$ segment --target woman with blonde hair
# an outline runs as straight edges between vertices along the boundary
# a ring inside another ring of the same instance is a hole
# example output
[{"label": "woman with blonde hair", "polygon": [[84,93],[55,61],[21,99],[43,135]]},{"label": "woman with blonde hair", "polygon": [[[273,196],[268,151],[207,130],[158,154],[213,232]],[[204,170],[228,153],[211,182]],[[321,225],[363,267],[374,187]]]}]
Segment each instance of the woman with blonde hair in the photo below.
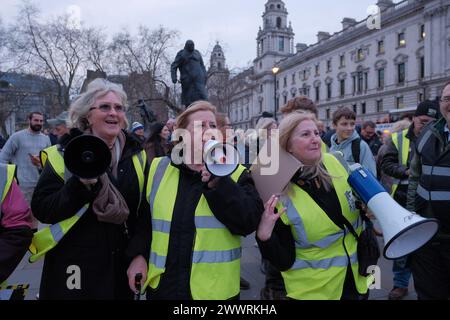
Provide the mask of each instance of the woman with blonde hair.
[{"label": "woman with blonde hair", "polygon": [[362,222],[350,187],[347,182],[347,172],[335,157],[321,151],[321,142],[314,115],[295,113],[284,118],[280,124],[280,147],[291,154],[303,164],[291,180],[285,193],[281,196],[273,195],[266,203],[264,212],[257,230],[257,239],[262,255],[282,271],[288,298],[311,300],[320,299],[332,300],[347,299],[357,300],[365,298],[368,288],[367,278],[358,273],[357,244],[356,235],[362,232]]},{"label": "woman with blonde hair", "polygon": [[[147,298],[152,300],[167,299],[176,300],[239,299],[240,285],[241,236],[245,236],[255,231],[263,208],[249,172],[240,165],[231,176],[217,178],[212,176],[206,168],[202,158],[197,162],[192,151],[197,145],[202,155],[204,145],[210,138],[217,126],[216,117],[216,108],[207,101],[197,101],[177,117],[177,130],[184,129],[183,139],[175,147],[170,157],[155,158],[150,167],[146,198],[150,205],[152,230],[140,228],[139,234],[146,233],[148,238],[142,245],[143,250],[133,259],[128,271],[130,288],[135,291],[134,276],[140,272],[143,276],[142,282],[147,290]],[[181,163],[174,162],[176,150],[182,150]],[[174,137],[178,134],[175,130]],[[145,250],[146,245],[150,250]]]}]

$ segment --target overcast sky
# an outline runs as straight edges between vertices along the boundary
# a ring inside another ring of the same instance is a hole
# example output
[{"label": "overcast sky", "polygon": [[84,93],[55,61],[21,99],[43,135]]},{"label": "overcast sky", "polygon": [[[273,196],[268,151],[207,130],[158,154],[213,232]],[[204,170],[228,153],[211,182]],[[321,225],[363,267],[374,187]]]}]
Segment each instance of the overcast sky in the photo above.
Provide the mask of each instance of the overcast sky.
[{"label": "overcast sky", "polygon": [[[228,68],[246,67],[256,56],[256,37],[259,26],[262,26],[262,14],[267,0],[37,0],[29,0],[40,7],[44,16],[58,15],[67,11],[70,6],[78,6],[82,21],[89,26],[103,26],[110,35],[128,26],[129,30],[135,32],[138,25],[144,24],[152,28],[160,25],[180,31],[179,45],[181,50],[187,38],[194,40],[197,49],[204,54],[209,54],[216,41],[220,42],[225,52]],[[318,31],[337,32],[341,30],[341,22],[343,17],[352,17],[359,21],[367,17],[367,8],[377,2],[376,0],[318,0],[314,1],[304,0],[284,0],[289,14],[288,19],[292,24],[295,35],[295,43],[300,42],[311,44],[316,42],[316,35]],[[0,16],[4,23],[12,22],[17,12],[18,0],[0,0]],[[209,64],[209,55],[205,57],[205,64]]]}]

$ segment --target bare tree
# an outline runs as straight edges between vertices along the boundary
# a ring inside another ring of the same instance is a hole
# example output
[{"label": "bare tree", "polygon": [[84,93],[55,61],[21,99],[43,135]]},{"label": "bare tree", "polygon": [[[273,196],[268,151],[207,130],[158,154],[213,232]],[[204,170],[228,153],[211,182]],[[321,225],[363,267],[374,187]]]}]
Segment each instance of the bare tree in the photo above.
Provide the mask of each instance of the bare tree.
[{"label": "bare tree", "polygon": [[113,69],[111,65],[112,61],[109,57],[109,44],[105,33],[101,29],[97,28],[87,28],[83,33],[83,38],[86,56],[87,62],[93,66],[96,70],[107,73],[109,69]]},{"label": "bare tree", "polygon": [[156,29],[152,30],[145,26],[140,26],[135,37],[128,31],[117,33],[113,38],[110,48],[117,71],[121,74],[131,74],[135,73],[140,74],[147,75],[150,80],[147,84],[145,100],[162,100],[170,108],[177,112],[181,111],[177,105],[175,99],[175,94],[169,85],[170,81],[170,65],[175,41],[178,37],[178,32],[174,30],[170,30],[161,26]]},{"label": "bare tree", "polygon": [[19,12],[17,22],[12,25],[9,30],[8,43],[10,56],[14,57],[14,70],[48,77],[52,79],[58,91],[58,98],[60,106],[68,106],[70,101],[70,94],[73,89],[75,83],[79,83],[80,79],[78,73],[80,66],[87,60],[84,56],[85,50],[85,41],[83,41],[83,30],[74,26],[68,15],[61,15],[50,21],[42,22],[38,8],[29,3],[24,2]]}]

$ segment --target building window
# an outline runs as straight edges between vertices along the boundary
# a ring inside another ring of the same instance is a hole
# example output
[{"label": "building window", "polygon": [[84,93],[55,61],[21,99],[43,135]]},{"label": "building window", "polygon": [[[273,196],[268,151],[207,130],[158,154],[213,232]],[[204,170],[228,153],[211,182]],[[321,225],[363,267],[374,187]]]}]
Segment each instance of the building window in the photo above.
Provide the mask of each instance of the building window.
[{"label": "building window", "polygon": [[332,87],[331,83],[328,83],[327,86],[327,99],[331,99],[332,95]]},{"label": "building window", "polygon": [[295,74],[296,73],[292,74],[292,79],[291,83],[293,86],[296,82],[295,78]]},{"label": "building window", "polygon": [[352,106],[353,110],[355,113],[356,115],[357,113],[357,104],[353,104]]},{"label": "building window", "polygon": [[356,76],[354,76],[352,77],[353,83],[353,90],[352,91],[354,95],[356,92]]},{"label": "building window", "polygon": [[378,54],[384,54],[385,52],[384,42],[385,41],[381,40],[379,41],[378,42]]},{"label": "building window", "polygon": [[358,49],[357,53],[357,57],[358,61],[360,61],[364,59],[364,54],[362,49]]},{"label": "building window", "polygon": [[261,83],[260,87],[260,91],[258,92],[262,93],[263,91],[263,86]]},{"label": "building window", "polygon": [[361,93],[363,89],[363,72],[358,72],[357,75],[357,93]]},{"label": "building window", "polygon": [[263,109],[263,102],[261,99],[259,102],[259,113],[262,113]]},{"label": "building window", "polygon": [[276,26],[279,30],[281,27],[282,21],[281,17],[277,17],[276,22]]},{"label": "building window", "polygon": [[331,63],[332,63],[331,59],[329,60],[327,60],[327,72],[331,72]]},{"label": "building window", "polygon": [[341,79],[343,80],[340,80],[340,96],[343,97],[345,96],[345,79]]},{"label": "building window", "polygon": [[383,88],[385,83],[385,78],[384,73],[385,75],[385,69],[383,68],[378,70],[378,88]]},{"label": "building window", "polygon": [[406,43],[405,34],[406,33],[402,32],[398,34],[398,47],[402,47],[406,46]]},{"label": "building window", "polygon": [[364,74],[364,90],[367,91],[368,89],[368,74],[366,71]]},{"label": "building window", "polygon": [[319,73],[320,70],[319,69],[319,64],[318,64],[316,65],[315,66],[315,75],[317,76],[321,75]]},{"label": "building window", "polygon": [[315,88],[315,100],[317,103],[320,99],[320,87],[318,86],[316,87]]},{"label": "building window", "polygon": [[401,97],[396,97],[396,108],[399,109],[403,108],[404,106],[403,100],[403,96],[399,96]]},{"label": "building window", "polygon": [[330,108],[327,108],[326,111],[326,118],[329,119],[330,119]]},{"label": "building window", "polygon": [[364,102],[365,103],[361,103],[361,114],[366,114],[366,103]]},{"label": "building window", "polygon": [[377,113],[381,113],[383,110],[383,100],[377,100],[376,103],[376,107]]},{"label": "building window", "polygon": [[398,64],[398,84],[404,84],[405,80],[405,63],[402,63]]},{"label": "building window", "polygon": [[424,100],[424,96],[423,92],[419,92],[418,95],[418,103],[425,101]]},{"label": "building window", "polygon": [[425,76],[425,64],[424,57],[420,57],[419,62],[419,75],[420,79],[423,79]]},{"label": "building window", "polygon": [[306,70],[303,70],[303,80],[306,81],[307,79],[307,74]]},{"label": "building window", "polygon": [[421,26],[420,24],[419,33],[420,31],[419,35],[419,39],[421,40],[424,40],[426,36],[425,30],[425,26],[423,23]]},{"label": "building window", "polygon": [[284,52],[284,38],[285,37],[281,36],[279,38],[279,51]]},{"label": "building window", "polygon": [[287,77],[284,77],[283,80],[283,87],[287,87]]},{"label": "building window", "polygon": [[286,105],[287,103],[287,97],[285,94],[283,97],[283,104]]},{"label": "building window", "polygon": [[345,56],[344,54],[340,56],[340,67],[345,67]]},{"label": "building window", "polygon": [[276,83],[276,88],[278,91],[279,87],[279,80],[277,80]]}]

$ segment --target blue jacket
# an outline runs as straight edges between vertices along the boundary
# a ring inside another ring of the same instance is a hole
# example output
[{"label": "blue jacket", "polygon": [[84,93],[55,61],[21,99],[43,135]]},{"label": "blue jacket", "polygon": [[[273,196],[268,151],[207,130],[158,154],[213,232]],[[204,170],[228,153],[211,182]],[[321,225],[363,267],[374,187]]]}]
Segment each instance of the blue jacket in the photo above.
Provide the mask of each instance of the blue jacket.
[{"label": "blue jacket", "polygon": [[339,144],[337,144],[337,134],[335,133],[331,138],[331,143],[330,152],[335,151],[341,151],[343,154],[345,159],[349,165],[354,164],[355,162],[352,152],[352,141],[357,139],[361,139],[360,144],[360,164],[366,168],[373,173],[375,177],[377,176],[376,163],[370,148],[366,142],[362,140],[358,134],[355,129],[352,136],[349,139],[345,140]]}]

